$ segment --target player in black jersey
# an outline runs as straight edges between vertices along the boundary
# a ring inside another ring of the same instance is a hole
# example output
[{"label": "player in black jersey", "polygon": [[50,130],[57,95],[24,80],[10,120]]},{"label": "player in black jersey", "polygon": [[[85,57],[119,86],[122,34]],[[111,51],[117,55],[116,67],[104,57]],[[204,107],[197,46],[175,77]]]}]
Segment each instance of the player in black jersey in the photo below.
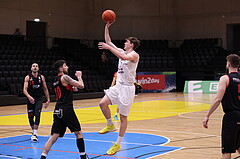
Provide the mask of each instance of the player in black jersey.
[{"label": "player in black jersey", "polygon": [[[38,129],[40,122],[40,118],[42,107],[43,100],[42,99],[43,91],[45,95],[47,100],[44,106],[46,108],[47,108],[50,102],[49,92],[48,91],[44,76],[38,73],[39,69],[39,67],[37,63],[33,63],[31,67],[31,74],[27,75],[24,80],[24,84],[23,93],[26,95],[27,99],[27,105],[28,117],[30,125],[32,129],[32,134],[31,139],[33,142],[37,142],[38,140],[37,135]],[[35,116],[35,121],[34,119]]]},{"label": "player in black jersey", "polygon": [[208,123],[210,115],[217,109],[220,103],[221,102],[224,113],[225,113],[222,122],[222,159],[231,159],[231,153],[235,153],[236,151],[240,152],[240,117],[240,76],[238,72],[239,63],[240,57],[235,54],[231,54],[227,56],[226,61],[227,59],[226,68],[228,69],[229,73],[228,75],[224,75],[220,78],[218,90],[215,98],[210,108],[203,121],[203,126],[208,129]]},{"label": "player in black jersey", "polygon": [[65,61],[63,60],[59,60],[54,63],[54,68],[58,71],[58,75],[54,80],[54,81],[53,85],[56,97],[56,103],[54,113],[54,120],[51,131],[51,136],[46,143],[43,150],[42,154],[41,159],[45,159],[49,151],[58,138],[59,137],[63,137],[65,133],[67,126],[76,136],[76,138],[77,146],[79,150],[81,159],[87,159],[87,154],[86,156],[84,142],[81,130],[80,124],[76,115],[73,108],[73,88],[76,92],[78,88],[82,89],[84,88],[84,84],[82,78],[82,72],[80,71],[76,71],[75,76],[77,77],[78,81],[77,81],[73,79],[69,76],[67,75],[68,71],[68,66],[67,66]]}]

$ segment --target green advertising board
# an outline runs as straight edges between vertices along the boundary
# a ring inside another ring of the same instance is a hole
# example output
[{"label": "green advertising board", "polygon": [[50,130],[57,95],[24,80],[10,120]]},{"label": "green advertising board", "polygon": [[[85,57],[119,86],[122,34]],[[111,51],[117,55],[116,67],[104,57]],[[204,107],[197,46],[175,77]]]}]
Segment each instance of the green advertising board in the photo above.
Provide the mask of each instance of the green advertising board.
[{"label": "green advertising board", "polygon": [[217,93],[219,82],[220,81],[185,81],[184,92],[185,93]]}]

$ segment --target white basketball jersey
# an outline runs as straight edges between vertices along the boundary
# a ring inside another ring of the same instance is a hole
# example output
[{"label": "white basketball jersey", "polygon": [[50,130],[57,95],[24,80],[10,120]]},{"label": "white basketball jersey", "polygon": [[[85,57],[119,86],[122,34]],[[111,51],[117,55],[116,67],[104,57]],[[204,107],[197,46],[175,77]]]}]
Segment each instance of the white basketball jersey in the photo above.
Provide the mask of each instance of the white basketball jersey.
[{"label": "white basketball jersey", "polygon": [[[138,60],[136,63],[130,62],[132,61],[123,60],[119,59],[118,67],[117,78],[117,83],[123,84],[124,85],[128,85],[130,86],[134,84],[136,80],[135,78],[136,74],[136,70],[138,65]],[[126,54],[125,50],[123,53]]]}]

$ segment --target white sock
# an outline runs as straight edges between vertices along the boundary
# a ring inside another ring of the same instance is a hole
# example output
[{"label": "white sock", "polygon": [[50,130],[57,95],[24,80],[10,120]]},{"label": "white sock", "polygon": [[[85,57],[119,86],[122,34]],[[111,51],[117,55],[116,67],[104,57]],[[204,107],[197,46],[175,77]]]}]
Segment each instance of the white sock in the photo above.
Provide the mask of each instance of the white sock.
[{"label": "white sock", "polygon": [[79,156],[85,155],[87,153],[83,152],[78,153],[81,155]]},{"label": "white sock", "polygon": [[33,129],[33,134],[37,135],[38,131],[39,130]]},{"label": "white sock", "polygon": [[108,126],[109,125],[113,125],[112,119],[111,118],[110,119],[106,119],[107,121]]},{"label": "white sock", "polygon": [[118,138],[116,142],[116,143],[120,145],[121,141],[122,143],[123,137],[118,136]]},{"label": "white sock", "polygon": [[47,155],[48,154],[42,153],[41,155],[46,157]]}]

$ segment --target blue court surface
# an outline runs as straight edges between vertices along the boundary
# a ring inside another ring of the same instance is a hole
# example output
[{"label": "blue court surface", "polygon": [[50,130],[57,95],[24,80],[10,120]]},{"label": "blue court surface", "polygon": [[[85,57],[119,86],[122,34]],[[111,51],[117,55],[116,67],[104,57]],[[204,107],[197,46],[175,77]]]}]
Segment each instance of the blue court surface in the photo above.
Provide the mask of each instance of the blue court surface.
[{"label": "blue court surface", "polygon": [[[90,159],[108,159],[113,158],[132,159],[136,158],[140,159],[144,159],[156,156],[174,151],[182,148],[180,147],[176,147],[162,146],[170,141],[165,137],[155,135],[138,133],[126,133],[123,140],[121,150],[114,155],[110,157],[104,153],[112,146],[112,142],[116,141],[118,134],[117,132],[113,132],[103,135],[96,132],[86,132],[88,133],[83,133],[85,142],[86,151]],[[0,139],[0,159],[8,159],[12,158],[17,159],[39,159],[43,148],[49,136],[38,136],[39,141],[36,143],[32,143],[30,140],[31,135],[20,135],[22,136],[9,137]],[[79,159],[78,148],[77,150],[75,136],[74,134],[65,134],[64,138],[59,138],[52,148],[47,157],[49,159]]]}]

